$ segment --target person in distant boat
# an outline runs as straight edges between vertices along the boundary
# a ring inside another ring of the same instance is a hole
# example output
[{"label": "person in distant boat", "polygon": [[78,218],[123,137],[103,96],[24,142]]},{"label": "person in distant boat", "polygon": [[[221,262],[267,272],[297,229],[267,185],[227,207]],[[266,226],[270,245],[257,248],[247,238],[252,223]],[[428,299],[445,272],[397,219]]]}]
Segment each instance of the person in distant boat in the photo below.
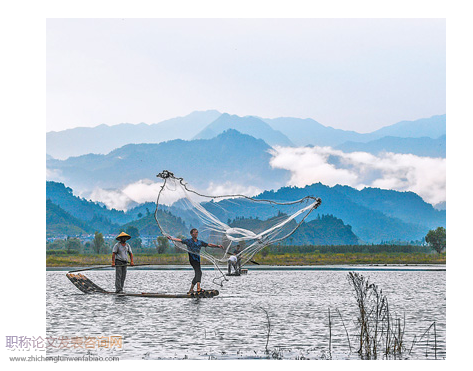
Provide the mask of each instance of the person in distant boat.
[{"label": "person in distant boat", "polygon": [[238,274],[241,274],[241,255],[240,257],[241,248],[240,244],[237,244],[236,248],[234,252],[234,254],[237,258],[236,270]]},{"label": "person in distant boat", "polygon": [[237,274],[237,263],[238,259],[237,256],[232,254],[229,258],[228,261],[228,273],[229,275],[232,274],[232,267],[233,269],[233,273],[236,274]]},{"label": "person in distant boat", "polygon": [[114,246],[112,252],[112,267],[116,267],[116,272],[115,283],[116,293],[123,293],[123,289],[126,276],[128,260],[128,254],[130,257],[130,265],[134,266],[133,255],[130,245],[126,241],[132,237],[124,232],[121,232],[116,238],[117,242]]},{"label": "person in distant boat", "polygon": [[240,251],[241,252],[239,243],[233,252],[234,253],[230,253],[231,255],[228,260],[228,274],[232,274],[232,267],[235,274],[241,274],[241,258],[239,255]]},{"label": "person in distant boat", "polygon": [[197,285],[197,294],[204,291],[201,287],[201,282],[202,272],[200,262],[200,251],[202,247],[212,247],[224,249],[222,245],[216,245],[211,243],[207,243],[198,239],[198,231],[195,227],[190,231],[191,239],[184,239],[174,238],[168,235],[168,239],[185,244],[188,248],[189,262],[193,268],[195,273],[188,295],[194,291],[194,286]]}]

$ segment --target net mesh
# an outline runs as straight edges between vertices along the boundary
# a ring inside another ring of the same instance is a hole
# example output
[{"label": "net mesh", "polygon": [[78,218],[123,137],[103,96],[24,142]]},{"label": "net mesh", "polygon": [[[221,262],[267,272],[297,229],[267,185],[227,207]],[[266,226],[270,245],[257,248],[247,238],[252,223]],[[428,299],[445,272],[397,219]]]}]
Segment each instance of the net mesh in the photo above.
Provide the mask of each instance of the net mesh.
[{"label": "net mesh", "polygon": [[[221,269],[222,265],[226,266],[231,255],[236,256],[242,265],[246,264],[260,251],[267,246],[281,243],[294,233],[311,212],[321,204],[321,199],[309,195],[296,201],[276,199],[274,192],[265,192],[255,197],[250,197],[243,195],[204,195],[190,188],[184,180],[165,170],[157,176],[163,180],[157,199],[156,205],[155,218],[161,233],[166,237],[171,237],[170,227],[165,220],[160,219],[160,210],[169,212],[181,218],[189,228],[196,228],[199,233],[198,239],[212,244],[224,246],[221,248],[204,247],[197,254],[214,265],[217,271],[214,283],[221,284],[225,277]],[[186,244],[175,241],[171,241],[178,249],[195,254]],[[178,238],[190,238],[190,235],[182,235]]]}]

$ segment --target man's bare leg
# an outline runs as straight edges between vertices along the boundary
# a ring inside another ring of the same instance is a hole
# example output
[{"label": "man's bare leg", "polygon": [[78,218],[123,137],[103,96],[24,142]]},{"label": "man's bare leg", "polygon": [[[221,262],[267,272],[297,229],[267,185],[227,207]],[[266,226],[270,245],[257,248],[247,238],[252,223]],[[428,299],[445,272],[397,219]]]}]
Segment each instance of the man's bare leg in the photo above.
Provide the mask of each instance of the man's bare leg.
[{"label": "man's bare leg", "polygon": [[189,289],[188,294],[192,293],[194,288],[194,284],[191,284],[190,291]]}]

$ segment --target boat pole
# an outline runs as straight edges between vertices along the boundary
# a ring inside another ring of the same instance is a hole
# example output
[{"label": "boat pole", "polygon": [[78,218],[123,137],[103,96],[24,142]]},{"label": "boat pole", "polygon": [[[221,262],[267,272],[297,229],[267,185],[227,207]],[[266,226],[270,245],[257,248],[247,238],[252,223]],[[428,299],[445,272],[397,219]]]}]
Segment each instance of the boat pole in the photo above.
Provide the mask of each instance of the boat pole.
[{"label": "boat pole", "polygon": [[[67,272],[70,273],[74,273],[91,270],[98,269],[110,268],[114,268],[114,266],[110,265],[104,265],[102,266],[97,266],[80,269]],[[138,264],[130,265],[132,264],[127,264],[127,267],[133,267],[146,266],[157,265],[155,264]]]}]

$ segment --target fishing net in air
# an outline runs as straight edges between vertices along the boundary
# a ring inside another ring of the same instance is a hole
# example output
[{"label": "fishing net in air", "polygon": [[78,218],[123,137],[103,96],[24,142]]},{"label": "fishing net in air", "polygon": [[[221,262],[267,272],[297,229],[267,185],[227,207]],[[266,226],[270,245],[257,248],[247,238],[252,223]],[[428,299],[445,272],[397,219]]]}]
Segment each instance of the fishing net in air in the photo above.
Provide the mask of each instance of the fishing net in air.
[{"label": "fishing net in air", "polygon": [[[196,228],[199,232],[198,239],[216,245],[222,245],[224,249],[205,247],[200,250],[200,256],[213,264],[223,278],[221,268],[226,267],[230,256],[234,255],[238,257],[242,265],[248,263],[256,254],[267,246],[281,244],[292,235],[308,216],[314,210],[321,204],[321,199],[309,195],[298,200],[285,200],[272,191],[267,191],[255,197],[250,197],[243,195],[204,195],[190,188],[183,178],[177,177],[172,173],[166,170],[156,176],[163,180],[156,202],[155,219],[163,236],[184,239],[192,238],[189,233],[192,228]],[[195,254],[195,250],[191,252],[186,244],[173,241],[172,243],[180,250]]]}]

